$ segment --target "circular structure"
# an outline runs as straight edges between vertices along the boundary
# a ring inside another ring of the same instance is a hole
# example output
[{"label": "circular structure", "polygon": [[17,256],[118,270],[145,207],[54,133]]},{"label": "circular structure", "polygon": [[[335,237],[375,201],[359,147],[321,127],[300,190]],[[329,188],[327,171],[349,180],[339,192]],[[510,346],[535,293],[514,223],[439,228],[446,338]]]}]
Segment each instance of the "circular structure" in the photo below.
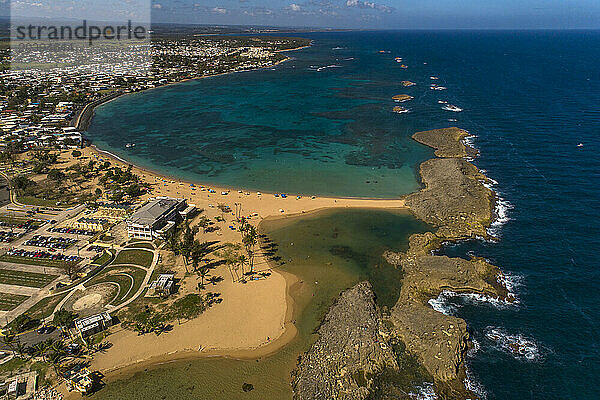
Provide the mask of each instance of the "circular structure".
[{"label": "circular structure", "polygon": [[86,295],[78,299],[73,303],[72,307],[73,311],[79,311],[95,307],[103,300],[103,296],[98,293],[91,293],[93,294]]},{"label": "circular structure", "polygon": [[120,291],[120,287],[117,283],[111,282],[102,282],[85,289],[86,290],[77,290],[65,303],[63,308],[67,310],[72,311],[82,317],[95,314],[104,311],[107,305],[114,300]]}]

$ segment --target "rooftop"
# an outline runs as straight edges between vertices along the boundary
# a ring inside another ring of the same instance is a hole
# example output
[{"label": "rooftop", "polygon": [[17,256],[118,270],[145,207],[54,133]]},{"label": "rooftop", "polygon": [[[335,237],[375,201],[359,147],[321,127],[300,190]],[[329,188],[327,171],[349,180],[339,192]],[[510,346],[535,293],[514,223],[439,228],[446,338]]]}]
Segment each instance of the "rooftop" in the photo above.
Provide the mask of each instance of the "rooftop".
[{"label": "rooftop", "polygon": [[161,197],[150,201],[145,204],[130,217],[128,221],[132,223],[143,225],[151,225],[163,215],[171,210],[184,200],[181,199]]}]

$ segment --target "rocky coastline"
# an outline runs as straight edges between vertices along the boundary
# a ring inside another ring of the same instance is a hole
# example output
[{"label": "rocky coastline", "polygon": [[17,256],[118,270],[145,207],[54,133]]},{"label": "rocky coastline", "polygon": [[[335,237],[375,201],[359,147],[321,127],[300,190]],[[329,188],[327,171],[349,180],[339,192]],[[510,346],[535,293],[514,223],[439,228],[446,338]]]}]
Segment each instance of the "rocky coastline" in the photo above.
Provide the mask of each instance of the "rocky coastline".
[{"label": "rocky coastline", "polygon": [[[435,391],[441,398],[450,399],[478,398],[466,388],[465,354],[471,344],[466,322],[459,318],[443,314],[433,309],[427,302],[444,291],[459,293],[473,293],[509,302],[513,300],[507,289],[502,283],[502,273],[499,268],[480,258],[466,259],[435,255],[431,253],[447,242],[490,237],[487,230],[494,219],[495,193],[484,185],[489,179],[465,159],[477,153],[461,141],[470,134],[457,127],[414,133],[413,139],[435,149],[436,158],[422,162],[420,169],[424,189],[406,196],[406,203],[414,215],[434,227],[434,232],[412,235],[409,240],[409,250],[402,253],[387,252],[384,257],[403,271],[402,286],[398,301],[392,309],[382,312],[376,308],[374,297],[364,282],[343,293],[327,315],[319,331],[319,339],[300,360],[294,375],[294,399],[365,399],[373,392],[373,383],[384,369],[399,369],[389,351],[395,339],[402,343],[407,353],[414,357],[433,380]],[[387,327],[376,334],[376,326]]]}]

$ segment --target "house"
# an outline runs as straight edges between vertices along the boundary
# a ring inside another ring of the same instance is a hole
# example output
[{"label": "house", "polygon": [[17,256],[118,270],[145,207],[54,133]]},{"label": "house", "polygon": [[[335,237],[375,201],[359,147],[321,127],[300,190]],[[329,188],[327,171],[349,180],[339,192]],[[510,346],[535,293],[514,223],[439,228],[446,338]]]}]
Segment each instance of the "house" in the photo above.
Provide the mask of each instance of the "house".
[{"label": "house", "polygon": [[165,234],[184,219],[195,209],[195,205],[188,205],[186,200],[182,199],[166,197],[157,197],[147,202],[134,213],[131,217],[127,219],[127,225],[128,237],[133,238],[151,240],[155,238],[163,238]]},{"label": "house", "polygon": [[103,331],[112,325],[112,318],[107,311],[101,313],[75,320],[75,328],[79,334],[82,338],[87,337],[96,333]]},{"label": "house", "polygon": [[109,226],[109,222],[105,219],[95,218],[81,217],[75,221],[70,224],[72,228],[84,230],[97,232],[105,230]]},{"label": "house", "polygon": [[109,203],[104,203],[99,205],[96,214],[99,217],[105,218],[114,222],[118,221],[123,220],[132,213],[132,207],[129,205]]},{"label": "house", "polygon": [[168,296],[174,292],[174,274],[160,274],[157,279],[150,284],[148,291],[148,296],[152,296],[156,297],[161,296]]}]

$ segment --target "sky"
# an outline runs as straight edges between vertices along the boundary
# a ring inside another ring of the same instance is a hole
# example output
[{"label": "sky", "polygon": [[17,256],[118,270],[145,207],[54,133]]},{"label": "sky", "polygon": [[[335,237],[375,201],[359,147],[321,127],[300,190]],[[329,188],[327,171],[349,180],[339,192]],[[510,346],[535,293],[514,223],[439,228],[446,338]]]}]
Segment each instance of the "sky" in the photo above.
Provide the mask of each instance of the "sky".
[{"label": "sky", "polygon": [[151,16],[153,22],[201,24],[350,28],[383,29],[512,29],[518,28],[543,29],[555,29],[600,28],[600,0],[290,0],[87,0],[0,0],[0,7],[9,5],[12,15],[44,17],[54,18],[59,17],[113,19],[117,16],[132,19],[145,19]]}]

